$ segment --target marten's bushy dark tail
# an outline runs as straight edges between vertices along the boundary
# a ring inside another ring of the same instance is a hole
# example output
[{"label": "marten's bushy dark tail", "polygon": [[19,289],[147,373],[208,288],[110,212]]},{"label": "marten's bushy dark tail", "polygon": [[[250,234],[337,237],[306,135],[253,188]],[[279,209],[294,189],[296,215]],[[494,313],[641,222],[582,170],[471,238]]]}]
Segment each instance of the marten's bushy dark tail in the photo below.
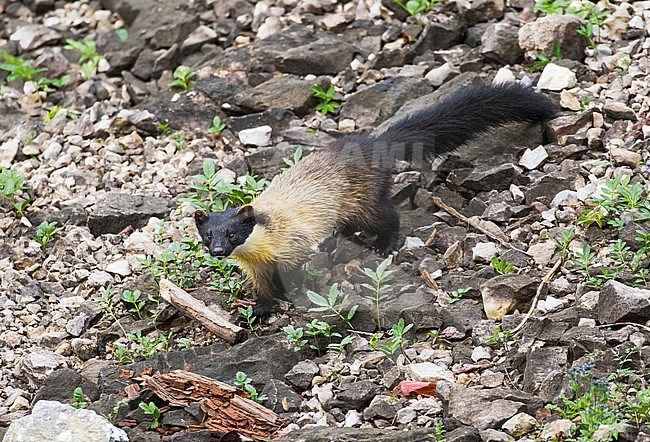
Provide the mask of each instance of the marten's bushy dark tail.
[{"label": "marten's bushy dark tail", "polygon": [[388,146],[400,145],[409,149],[422,149],[424,156],[431,159],[454,150],[489,129],[513,122],[534,122],[552,118],[556,113],[555,107],[546,96],[534,92],[532,88],[518,84],[508,85],[479,86],[455,94],[426,110],[421,111],[396,123],[385,132],[374,139],[374,141]]}]

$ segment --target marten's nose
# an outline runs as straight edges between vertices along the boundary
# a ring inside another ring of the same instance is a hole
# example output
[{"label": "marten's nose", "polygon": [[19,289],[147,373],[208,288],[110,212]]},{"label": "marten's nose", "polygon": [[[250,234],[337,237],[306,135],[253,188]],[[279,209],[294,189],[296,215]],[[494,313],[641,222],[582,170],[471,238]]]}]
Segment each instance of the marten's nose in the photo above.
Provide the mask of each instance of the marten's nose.
[{"label": "marten's nose", "polygon": [[211,255],[215,257],[224,257],[225,255],[225,249],[222,247],[214,247],[211,251]]}]

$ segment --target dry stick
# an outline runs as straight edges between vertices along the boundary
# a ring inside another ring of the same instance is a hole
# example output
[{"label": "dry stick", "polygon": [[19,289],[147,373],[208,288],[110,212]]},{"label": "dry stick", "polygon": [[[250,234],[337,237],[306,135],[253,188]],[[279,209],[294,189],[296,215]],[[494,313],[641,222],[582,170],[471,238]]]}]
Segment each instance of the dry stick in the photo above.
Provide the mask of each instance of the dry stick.
[{"label": "dry stick", "polygon": [[648,332],[650,332],[650,327],[640,324],[629,322],[618,322],[620,323],[606,324],[594,326],[597,328],[603,328],[617,326],[635,326],[643,329],[647,331]]},{"label": "dry stick", "polygon": [[231,344],[237,343],[245,339],[247,334],[246,330],[230,322],[228,318],[228,314],[222,310],[216,310],[216,307],[209,308],[201,301],[188,294],[186,291],[178,287],[166,279],[161,279],[160,284],[160,296],[166,301],[188,316],[198,321],[216,335]]},{"label": "dry stick", "polygon": [[531,306],[528,312],[520,324],[509,332],[513,335],[520,331],[531,316],[536,307],[539,298],[544,287],[550,280],[552,276],[559,268],[563,262],[563,258],[558,258],[555,264],[543,278],[538,287],[534,298]]},{"label": "dry stick", "polygon": [[476,217],[468,218],[461,214],[457,210],[443,202],[440,197],[434,196],[432,198],[435,204],[451,215],[466,223],[476,229],[480,231],[489,237],[498,242],[502,245],[511,249],[529,256],[527,252],[519,249],[508,242],[505,238],[505,234],[501,233],[504,237],[499,237],[498,235],[484,227],[485,222],[481,222],[480,218]]}]

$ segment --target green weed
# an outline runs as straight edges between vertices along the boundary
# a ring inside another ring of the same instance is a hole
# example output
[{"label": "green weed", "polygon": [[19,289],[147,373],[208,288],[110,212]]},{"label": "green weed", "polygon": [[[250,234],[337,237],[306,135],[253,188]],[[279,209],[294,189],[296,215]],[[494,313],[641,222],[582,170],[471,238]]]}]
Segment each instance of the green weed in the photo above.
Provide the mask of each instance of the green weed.
[{"label": "green weed", "polygon": [[321,112],[323,115],[327,115],[329,113],[335,113],[340,106],[339,102],[333,101],[333,99],[335,92],[334,86],[330,86],[328,90],[324,91],[319,85],[314,85],[310,88],[314,95],[314,96],[320,100],[319,104],[316,105],[316,110]]},{"label": "green weed", "polygon": [[45,252],[48,245],[54,240],[54,236],[62,230],[61,228],[57,227],[57,222],[55,221],[51,222],[43,221],[37,228],[34,238],[34,240],[40,244],[42,248],[43,252]]}]

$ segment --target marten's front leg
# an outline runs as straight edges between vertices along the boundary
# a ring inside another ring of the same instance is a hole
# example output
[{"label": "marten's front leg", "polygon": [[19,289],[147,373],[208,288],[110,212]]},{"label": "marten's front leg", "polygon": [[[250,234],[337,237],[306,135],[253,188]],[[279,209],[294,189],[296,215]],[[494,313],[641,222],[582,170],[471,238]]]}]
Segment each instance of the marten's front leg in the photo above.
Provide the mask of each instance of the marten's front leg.
[{"label": "marten's front leg", "polygon": [[253,284],[253,289],[257,297],[256,303],[253,309],[253,314],[261,321],[265,319],[274,311],[277,304],[276,299],[286,299],[284,295],[284,288],[280,277],[277,268],[271,265],[262,267],[258,265],[255,269],[251,269],[249,273]]}]

